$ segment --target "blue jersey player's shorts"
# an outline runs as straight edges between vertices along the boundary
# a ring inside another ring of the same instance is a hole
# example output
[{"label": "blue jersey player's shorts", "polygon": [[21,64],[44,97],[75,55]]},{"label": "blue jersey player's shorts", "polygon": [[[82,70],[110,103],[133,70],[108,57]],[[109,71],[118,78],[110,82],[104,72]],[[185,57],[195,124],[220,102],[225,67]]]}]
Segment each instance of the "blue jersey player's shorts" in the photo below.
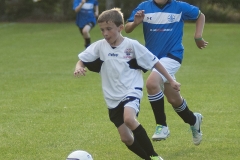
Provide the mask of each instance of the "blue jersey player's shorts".
[{"label": "blue jersey player's shorts", "polygon": [[125,107],[129,107],[133,108],[136,112],[136,115],[137,117],[140,110],[140,99],[135,97],[127,96],[129,97],[124,98],[119,104],[116,108],[110,109],[109,110],[109,117],[110,119],[114,124],[117,128],[123,124],[124,122],[124,117],[123,119],[124,113],[124,109]]},{"label": "blue jersey player's shorts", "polygon": [[90,30],[95,26],[93,22],[90,22],[86,24],[83,28],[79,28],[81,34],[83,34],[83,32],[82,32],[84,27],[87,25],[90,26]]}]

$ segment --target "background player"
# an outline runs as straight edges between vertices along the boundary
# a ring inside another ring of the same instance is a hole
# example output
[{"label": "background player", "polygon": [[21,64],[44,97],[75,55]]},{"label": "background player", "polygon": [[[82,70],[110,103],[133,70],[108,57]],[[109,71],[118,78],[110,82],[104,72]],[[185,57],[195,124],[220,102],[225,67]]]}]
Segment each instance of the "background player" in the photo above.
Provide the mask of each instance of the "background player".
[{"label": "background player", "polygon": [[73,10],[77,13],[76,18],[76,24],[78,27],[84,39],[85,43],[84,45],[86,49],[91,43],[90,34],[89,31],[95,26],[96,22],[96,17],[98,16],[99,12],[98,5],[98,1],[96,0],[74,0],[73,5]]}]

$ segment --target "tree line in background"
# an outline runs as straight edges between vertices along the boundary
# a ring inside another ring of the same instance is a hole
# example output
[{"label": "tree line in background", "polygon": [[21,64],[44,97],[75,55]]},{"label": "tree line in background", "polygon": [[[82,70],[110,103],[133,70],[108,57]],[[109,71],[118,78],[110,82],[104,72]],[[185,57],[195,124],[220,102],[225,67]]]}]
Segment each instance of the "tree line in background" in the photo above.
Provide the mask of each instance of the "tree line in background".
[{"label": "tree line in background", "polygon": [[[0,21],[10,22],[15,21],[60,21],[64,21],[75,20],[75,13],[72,9],[73,0],[41,0],[37,2],[33,2],[33,0],[0,0]],[[199,6],[201,10],[206,16],[206,22],[231,22],[240,23],[240,0],[182,0],[194,5]],[[124,14],[126,20],[129,17],[133,9],[140,3],[145,0],[99,0],[99,9],[100,13],[105,10],[110,8],[117,7],[121,8]]]}]

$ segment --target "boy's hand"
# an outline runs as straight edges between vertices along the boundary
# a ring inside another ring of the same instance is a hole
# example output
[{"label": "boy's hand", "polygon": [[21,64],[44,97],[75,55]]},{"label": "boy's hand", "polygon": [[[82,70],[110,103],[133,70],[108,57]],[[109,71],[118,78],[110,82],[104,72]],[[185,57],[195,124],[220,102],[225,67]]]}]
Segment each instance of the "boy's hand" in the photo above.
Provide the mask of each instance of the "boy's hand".
[{"label": "boy's hand", "polygon": [[181,84],[175,81],[171,82],[170,84],[174,90],[179,91],[180,91],[180,88]]},{"label": "boy's hand", "polygon": [[208,42],[207,42],[202,38],[195,38],[195,41],[198,48],[201,49],[205,48],[208,44]]},{"label": "boy's hand", "polygon": [[76,77],[85,76],[86,69],[82,67],[76,67],[74,73],[75,78]]},{"label": "boy's hand", "polygon": [[139,10],[141,11],[137,11],[134,17],[134,23],[138,25],[139,24],[143,21],[145,14],[144,15],[144,10]]}]

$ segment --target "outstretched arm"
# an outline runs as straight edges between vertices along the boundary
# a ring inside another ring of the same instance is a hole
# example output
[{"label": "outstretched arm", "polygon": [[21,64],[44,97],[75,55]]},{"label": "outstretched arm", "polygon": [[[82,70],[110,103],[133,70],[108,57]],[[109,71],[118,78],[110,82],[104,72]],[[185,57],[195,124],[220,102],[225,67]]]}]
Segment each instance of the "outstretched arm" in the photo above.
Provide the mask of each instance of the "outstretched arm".
[{"label": "outstretched arm", "polygon": [[131,33],[141,22],[142,24],[142,22],[144,18],[144,10],[141,10],[137,12],[134,17],[134,21],[132,22],[128,22],[125,26],[125,32],[127,33]]},{"label": "outstretched arm", "polygon": [[74,73],[74,76],[78,77],[81,76],[85,76],[85,72],[86,72],[85,66],[81,60],[79,60],[76,65]]},{"label": "outstretched arm", "polygon": [[201,12],[196,22],[196,29],[194,37],[196,44],[199,49],[201,49],[205,48],[208,44],[209,43],[205,41],[202,37],[204,27],[205,23],[205,15],[202,13]]},{"label": "outstretched arm", "polygon": [[174,90],[175,89],[176,91],[180,91],[180,88],[181,84],[177,82],[173,79],[162,65],[160,62],[157,62],[154,66],[154,68],[158,70],[158,72],[160,72],[168,81]]}]

